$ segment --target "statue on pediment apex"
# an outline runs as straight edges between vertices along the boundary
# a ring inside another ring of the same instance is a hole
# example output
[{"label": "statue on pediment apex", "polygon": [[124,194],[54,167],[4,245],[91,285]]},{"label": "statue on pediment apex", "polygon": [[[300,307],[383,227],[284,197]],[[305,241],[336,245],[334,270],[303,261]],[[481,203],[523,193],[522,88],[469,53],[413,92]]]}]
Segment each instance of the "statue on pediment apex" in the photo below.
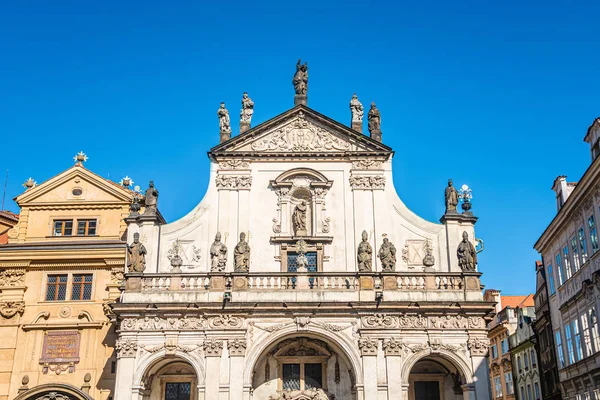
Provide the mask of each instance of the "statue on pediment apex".
[{"label": "statue on pediment apex", "polygon": [[150,180],[149,186],[145,193],[144,201],[145,209],[144,214],[156,214],[157,208],[158,194],[158,190],[154,186],[154,182]]},{"label": "statue on pediment apex", "polygon": [[296,95],[306,95],[308,90],[308,66],[306,61],[303,65],[301,62],[301,59],[299,59],[296,66],[296,72],[293,78],[293,84]]},{"label": "statue on pediment apex", "polygon": [[230,118],[228,110],[225,107],[225,103],[221,102],[220,108],[218,109],[217,114],[219,118],[220,130],[221,133],[231,133]]}]

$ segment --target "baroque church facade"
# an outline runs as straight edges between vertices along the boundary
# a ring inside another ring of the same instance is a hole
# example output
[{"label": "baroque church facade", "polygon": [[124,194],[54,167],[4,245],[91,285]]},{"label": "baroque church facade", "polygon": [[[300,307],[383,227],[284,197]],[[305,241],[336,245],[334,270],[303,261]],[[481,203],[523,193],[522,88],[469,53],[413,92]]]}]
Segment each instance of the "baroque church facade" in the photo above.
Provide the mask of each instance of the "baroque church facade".
[{"label": "baroque church facade", "polygon": [[447,192],[447,211],[438,224],[426,221],[407,208],[395,191],[392,175],[393,150],[382,142],[379,112],[373,103],[367,114],[370,137],[362,133],[363,107],[355,96],[351,101],[352,121],[350,128],[307,107],[307,67],[299,62],[294,80],[295,107],[255,127],[250,127],[254,103],[244,94],[239,136],[231,137],[231,124],[225,104],[220,107],[221,143],[210,150],[210,184],[202,201],[182,219],[165,225],[157,211],[158,192],[152,186],[145,194],[143,211],[135,203],[127,219],[128,267],[120,300],[112,305],[118,338],[114,400],[311,399],[373,400],[378,399],[489,399],[489,383],[486,359],[488,344],[486,327],[493,304],[484,300],[476,260],[475,221],[467,203],[463,212],[456,211],[457,193],[450,183]]}]

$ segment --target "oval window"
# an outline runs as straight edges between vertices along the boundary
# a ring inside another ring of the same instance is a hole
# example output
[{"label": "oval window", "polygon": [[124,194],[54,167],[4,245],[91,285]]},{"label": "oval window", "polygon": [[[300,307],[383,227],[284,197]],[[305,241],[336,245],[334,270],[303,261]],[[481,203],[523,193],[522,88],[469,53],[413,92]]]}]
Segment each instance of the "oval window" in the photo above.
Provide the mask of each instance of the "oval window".
[{"label": "oval window", "polygon": [[75,196],[80,196],[82,193],[82,189],[78,188],[76,188],[72,190],[72,194]]}]

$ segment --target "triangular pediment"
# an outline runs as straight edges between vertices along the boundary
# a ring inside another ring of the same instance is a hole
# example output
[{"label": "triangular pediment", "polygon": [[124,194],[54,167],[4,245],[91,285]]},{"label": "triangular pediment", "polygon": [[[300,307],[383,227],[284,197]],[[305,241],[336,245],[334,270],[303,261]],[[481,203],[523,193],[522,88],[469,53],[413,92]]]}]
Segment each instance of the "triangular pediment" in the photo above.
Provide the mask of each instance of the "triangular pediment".
[{"label": "triangular pediment", "polygon": [[76,165],[56,176],[34,187],[27,190],[23,193],[14,199],[21,207],[25,205],[48,204],[73,203],[85,202],[86,204],[125,203],[131,202],[132,196],[129,190],[121,186],[114,182],[106,180],[83,167]]},{"label": "triangular pediment", "polygon": [[390,148],[364,135],[305,106],[297,106],[292,109],[260,125],[217,146],[211,150],[211,155],[232,155],[239,154],[263,156],[278,155],[307,155],[318,154],[322,155],[357,154],[370,154],[385,155],[393,153]]}]

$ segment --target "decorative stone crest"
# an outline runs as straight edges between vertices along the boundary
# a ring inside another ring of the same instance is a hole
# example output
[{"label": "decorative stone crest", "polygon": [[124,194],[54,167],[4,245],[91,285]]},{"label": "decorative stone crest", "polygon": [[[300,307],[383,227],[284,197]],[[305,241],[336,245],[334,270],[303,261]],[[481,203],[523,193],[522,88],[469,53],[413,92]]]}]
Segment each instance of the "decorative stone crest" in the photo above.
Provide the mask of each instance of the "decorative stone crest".
[{"label": "decorative stone crest", "polygon": [[488,354],[489,340],[486,338],[473,338],[468,340],[468,347],[472,356],[485,356]]},{"label": "decorative stone crest", "polygon": [[349,178],[351,188],[354,190],[360,189],[364,190],[385,189],[385,176],[360,176],[354,175]]},{"label": "decorative stone crest", "polygon": [[221,357],[223,348],[223,341],[214,339],[204,340],[203,346],[205,353],[206,357]]},{"label": "decorative stone crest", "polygon": [[232,170],[237,169],[248,169],[250,164],[248,161],[241,160],[235,159],[231,159],[233,160],[224,160],[219,162],[219,168],[222,169]]},{"label": "decorative stone crest", "polygon": [[246,341],[242,339],[237,338],[232,340],[228,340],[227,345],[230,356],[244,356],[245,354],[246,349],[247,345]]},{"label": "decorative stone crest", "polygon": [[10,268],[12,269],[7,269],[0,271],[0,286],[20,286],[24,284],[26,270],[23,268]]},{"label": "decorative stone crest", "polygon": [[16,301],[10,302],[0,302],[0,314],[3,318],[7,319],[11,319],[17,314],[22,315],[25,309],[25,303],[22,301]]},{"label": "decorative stone crest", "polygon": [[124,271],[122,267],[115,267],[111,268],[111,282],[112,284],[121,285],[123,282],[125,277],[124,276]]},{"label": "decorative stone crest", "polygon": [[358,346],[361,352],[362,357],[363,356],[375,356],[377,355],[378,347],[378,340],[377,340],[370,338],[363,338],[358,340]]},{"label": "decorative stone crest", "polygon": [[218,189],[241,190],[250,190],[252,182],[252,176],[248,175],[235,176],[233,175],[218,175],[215,179],[215,183]]},{"label": "decorative stone crest", "polygon": [[390,338],[392,339],[386,339],[384,340],[382,345],[386,356],[401,356],[403,352],[404,348],[404,344],[402,342],[398,341],[394,338]]},{"label": "decorative stone crest", "polygon": [[117,354],[117,358],[135,357],[137,353],[138,348],[138,344],[130,339],[124,340],[118,340],[115,347]]},{"label": "decorative stone crest", "polygon": [[468,317],[468,323],[469,329],[485,329],[485,320],[481,317]]},{"label": "decorative stone crest", "polygon": [[299,113],[298,118],[287,125],[273,132],[266,137],[256,141],[251,144],[252,150],[259,152],[313,152],[338,151],[347,151],[351,149],[350,143],[335,136],[323,128],[305,120],[303,113]]}]

